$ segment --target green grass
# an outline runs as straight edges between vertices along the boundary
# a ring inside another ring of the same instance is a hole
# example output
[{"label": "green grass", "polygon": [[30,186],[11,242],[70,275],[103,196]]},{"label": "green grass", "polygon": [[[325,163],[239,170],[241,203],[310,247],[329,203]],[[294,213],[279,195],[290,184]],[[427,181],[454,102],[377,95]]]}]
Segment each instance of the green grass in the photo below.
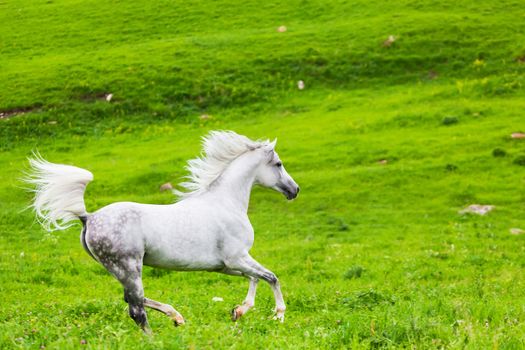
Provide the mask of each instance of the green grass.
[{"label": "green grass", "polygon": [[[8,348],[266,348],[420,348],[515,349],[525,347],[525,308],[523,304],[525,253],[525,236],[509,234],[511,228],[524,228],[524,140],[510,139],[511,132],[524,131],[524,14],[520,1],[405,1],[386,3],[365,1],[211,2],[63,0],[51,1],[8,0],[0,3],[0,113],[27,112],[0,121],[0,348]],[[174,305],[185,317],[188,324],[175,329],[165,316],[149,310],[154,337],[144,337],[127,314],[120,285],[85,253],[78,241],[79,226],[63,232],[45,233],[26,209],[31,199],[19,179],[27,165],[25,158],[36,148],[50,161],[72,164],[91,170],[96,175],[85,196],[90,211],[118,200],[171,204],[173,195],[158,192],[159,184],[180,181],[185,161],[200,153],[199,138],[211,129],[231,129],[251,137],[278,138],[277,150],[288,170],[301,187],[300,197],[291,203],[269,190],[255,188],[249,213],[257,235],[252,256],[279,275],[288,309],[284,325],[271,320],[273,298],[266,284],[259,287],[255,309],[234,325],[229,319],[229,310],[243,300],[248,286],[244,279],[206,273],[179,273],[147,268],[143,276],[147,296]],[[495,205],[495,210],[484,217],[458,214],[459,209],[474,203]],[[390,34],[397,38],[391,47],[381,45]],[[115,94],[110,104],[102,98],[107,92]],[[304,80],[306,89],[297,90],[297,80]],[[285,34],[276,30],[279,25],[287,25]],[[214,296],[224,297],[224,302],[211,302]]]}]

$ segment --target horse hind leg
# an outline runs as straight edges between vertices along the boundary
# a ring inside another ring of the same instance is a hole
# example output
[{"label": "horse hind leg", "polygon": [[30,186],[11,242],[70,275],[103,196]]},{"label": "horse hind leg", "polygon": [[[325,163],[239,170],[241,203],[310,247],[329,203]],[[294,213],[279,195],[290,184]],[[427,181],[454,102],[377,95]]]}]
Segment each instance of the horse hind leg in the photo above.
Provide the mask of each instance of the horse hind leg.
[{"label": "horse hind leg", "polygon": [[97,259],[122,285],[124,289],[124,299],[128,304],[130,316],[141,329],[147,334],[151,334],[151,330],[148,323],[147,316],[144,306],[144,291],[142,281],[142,258],[131,255],[126,255],[112,254],[96,249],[92,249],[93,254]]},{"label": "horse hind leg", "polygon": [[175,326],[183,325],[185,322],[183,316],[169,304],[164,304],[154,300],[148,298],[144,298],[144,306],[148,307],[161,312],[168,316],[174,323]]},{"label": "horse hind leg", "polygon": [[129,304],[129,315],[141,328],[145,333],[150,334],[151,332],[144,307],[144,293],[142,281],[143,247],[130,245],[126,247],[122,242],[122,234],[123,230],[111,230],[104,224],[104,220],[99,219],[95,216],[91,216],[87,222],[87,228],[80,237],[87,251],[110,272],[122,285],[124,289],[124,300]]},{"label": "horse hind leg", "polygon": [[142,330],[147,334],[151,334],[151,330],[148,323],[147,316],[146,312],[144,308],[145,305],[144,300],[144,292],[141,278],[139,273],[139,275],[132,275],[124,280],[119,280],[124,288],[124,296],[125,300],[128,304],[129,310],[129,315]]}]

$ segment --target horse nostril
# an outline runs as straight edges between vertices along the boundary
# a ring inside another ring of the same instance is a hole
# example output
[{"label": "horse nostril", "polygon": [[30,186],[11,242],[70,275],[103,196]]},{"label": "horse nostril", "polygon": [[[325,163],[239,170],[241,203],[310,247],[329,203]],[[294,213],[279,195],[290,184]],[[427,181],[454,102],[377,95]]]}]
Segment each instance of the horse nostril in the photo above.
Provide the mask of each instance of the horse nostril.
[{"label": "horse nostril", "polygon": [[296,193],[299,193],[300,189],[299,186],[297,186]]}]

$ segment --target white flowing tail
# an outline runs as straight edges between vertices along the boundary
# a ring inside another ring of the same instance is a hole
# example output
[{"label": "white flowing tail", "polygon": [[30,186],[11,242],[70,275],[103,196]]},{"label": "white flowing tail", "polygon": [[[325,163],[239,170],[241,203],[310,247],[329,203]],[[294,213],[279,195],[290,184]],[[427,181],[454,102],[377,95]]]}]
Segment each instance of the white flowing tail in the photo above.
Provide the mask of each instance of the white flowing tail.
[{"label": "white flowing tail", "polygon": [[25,181],[35,186],[32,190],[35,194],[33,202],[31,206],[34,210],[40,223],[47,231],[62,230],[72,226],[66,224],[87,214],[84,201],[84,192],[88,183],[93,180],[93,174],[87,170],[68,165],[50,163],[37,154],[32,158],[28,158],[31,168],[29,175]]}]

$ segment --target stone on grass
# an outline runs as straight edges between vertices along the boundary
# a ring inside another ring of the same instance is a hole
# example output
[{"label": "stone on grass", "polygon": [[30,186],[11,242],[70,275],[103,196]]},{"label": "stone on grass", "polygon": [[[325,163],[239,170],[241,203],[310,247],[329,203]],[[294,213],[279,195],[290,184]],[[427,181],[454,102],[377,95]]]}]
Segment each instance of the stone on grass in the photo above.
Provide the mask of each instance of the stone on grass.
[{"label": "stone on grass", "polygon": [[383,46],[385,47],[389,47],[396,41],[396,37],[392,35],[389,35],[387,39],[383,42]]},{"label": "stone on grass", "polygon": [[525,230],[518,228],[511,228],[510,230],[510,234],[515,235],[520,235],[525,233]]},{"label": "stone on grass", "polygon": [[172,190],[173,188],[172,184],[170,182],[166,182],[168,183],[165,183],[160,186],[160,190],[161,192],[169,190]]},{"label": "stone on grass", "polygon": [[278,32],[282,33],[287,31],[287,27],[283,25],[281,26],[279,26],[277,30]]},{"label": "stone on grass", "polygon": [[216,296],[212,298],[212,301],[216,302],[220,302],[224,301],[222,297],[216,297]]},{"label": "stone on grass", "polygon": [[484,215],[493,210],[495,206],[491,205],[488,205],[472,204],[463,209],[459,211],[460,214],[464,214],[468,213],[480,215]]},{"label": "stone on grass", "polygon": [[520,132],[516,132],[511,134],[511,138],[516,139],[520,139],[525,138],[525,133]]}]

